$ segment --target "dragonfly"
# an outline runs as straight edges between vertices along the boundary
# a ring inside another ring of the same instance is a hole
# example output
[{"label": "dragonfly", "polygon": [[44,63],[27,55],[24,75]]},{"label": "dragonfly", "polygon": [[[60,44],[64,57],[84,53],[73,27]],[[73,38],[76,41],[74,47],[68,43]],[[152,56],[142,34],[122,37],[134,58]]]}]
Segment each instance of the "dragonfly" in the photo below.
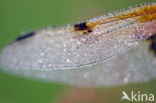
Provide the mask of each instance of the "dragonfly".
[{"label": "dragonfly", "polygon": [[42,29],[36,30],[20,36],[13,41],[4,48],[1,53],[0,60],[0,65],[3,70],[10,73],[42,80],[52,82],[58,82],[64,84],[70,84],[70,85],[87,87],[114,86],[140,82],[146,82],[152,80],[156,78],[156,3],[149,3],[145,4],[142,4],[118,11],[114,13],[109,13],[103,16],[98,17],[78,23],[74,24],[67,24],[62,26],[54,27],[49,27]]}]

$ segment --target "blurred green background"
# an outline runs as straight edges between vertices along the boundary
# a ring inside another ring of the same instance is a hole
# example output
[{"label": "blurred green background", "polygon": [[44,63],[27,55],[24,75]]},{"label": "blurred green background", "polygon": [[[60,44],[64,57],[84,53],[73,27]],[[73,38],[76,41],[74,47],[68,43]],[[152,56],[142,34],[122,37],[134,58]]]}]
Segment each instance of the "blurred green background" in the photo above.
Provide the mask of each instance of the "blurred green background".
[{"label": "blurred green background", "polygon": [[[130,6],[142,3],[151,2],[156,0],[0,0],[0,48],[2,49],[7,43],[15,38],[23,32],[31,31],[31,30],[45,27],[50,26],[54,26],[62,24],[71,23],[81,21],[105,14],[105,13],[110,12],[124,8],[128,8]],[[75,88],[66,85],[62,85],[58,83],[49,83],[41,81],[37,81],[28,79],[22,77],[10,75],[0,71],[0,103],[66,103],[65,100],[61,100],[67,91],[74,90]],[[136,91],[140,91],[144,93],[151,93],[156,94],[156,80],[148,83],[136,84],[117,87],[111,88],[104,88],[94,89],[96,93],[100,93],[101,99],[100,103],[119,103],[122,95],[122,90],[129,91],[133,90]],[[86,103],[88,102],[80,101],[82,103]],[[128,103],[128,101],[124,101],[124,103]],[[80,103],[80,102],[73,102],[74,103]]]}]

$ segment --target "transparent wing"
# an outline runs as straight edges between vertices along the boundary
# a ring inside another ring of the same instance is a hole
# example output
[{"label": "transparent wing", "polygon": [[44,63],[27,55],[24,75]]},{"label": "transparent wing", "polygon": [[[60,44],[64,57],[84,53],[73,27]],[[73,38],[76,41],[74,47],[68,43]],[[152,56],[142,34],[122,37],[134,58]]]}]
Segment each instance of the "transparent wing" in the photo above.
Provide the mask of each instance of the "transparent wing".
[{"label": "transparent wing", "polygon": [[[12,43],[5,48],[2,55],[2,61],[5,68],[15,69],[28,69],[47,70],[66,69],[70,69],[88,65],[102,61],[121,53],[128,49],[128,48],[133,46],[137,44],[137,40],[130,35],[134,35],[134,33],[129,29],[127,28],[134,28],[134,26],[130,25],[121,29],[113,31],[109,33],[102,33],[106,31],[101,30],[105,27],[96,29],[91,35],[82,35],[78,37],[77,38],[77,33],[70,30],[71,26],[67,27],[53,28],[44,29],[36,32],[34,36],[27,38],[23,40],[19,40]],[[98,32],[100,29],[101,33]],[[98,35],[100,37],[95,37]]]},{"label": "transparent wing", "polygon": [[131,13],[120,16],[122,14],[121,12],[119,16],[115,15],[111,17],[105,17],[107,16],[86,21],[87,22],[77,25],[68,25],[54,28],[50,27],[45,29],[39,30],[20,37],[6,47],[2,52],[0,62],[2,67],[11,72],[32,76],[43,79],[48,80],[70,83],[71,84],[86,86],[90,85],[94,86],[111,85],[115,85],[130,82],[144,81],[155,77],[154,75],[156,66],[155,65],[155,58],[148,51],[149,46],[145,43],[141,42],[143,41],[156,33],[156,16],[155,14],[156,8],[155,4],[152,4],[146,8],[151,8],[152,11],[148,10],[144,11],[145,13],[141,14],[142,12],[134,10],[135,11],[133,15]]},{"label": "transparent wing", "polygon": [[[92,34],[88,35],[82,35],[77,37],[77,32],[73,32],[70,30],[71,26],[67,27],[53,28],[44,29],[39,31],[36,31],[36,34],[31,37],[25,39],[19,40],[17,40],[12,43],[5,48],[2,54],[2,65],[6,68],[15,69],[13,68],[20,69],[27,69],[48,70],[67,69],[71,69],[83,66],[85,66],[100,62],[101,62],[124,52],[130,48],[136,46],[139,40],[136,36],[136,27],[140,27],[138,25],[134,24],[127,25],[123,27],[122,28],[117,28],[119,24],[115,25],[112,26],[113,30],[115,27],[116,29],[110,32],[106,33],[108,26],[106,25],[105,24],[95,29]],[[148,28],[154,26],[154,22],[146,24]],[[145,32],[149,31],[144,28]]]},{"label": "transparent wing", "polygon": [[120,85],[129,83],[140,82],[146,82],[155,78],[156,78],[156,60],[152,53],[149,53],[149,43],[147,42],[141,42],[135,47],[130,49],[130,50],[123,53],[104,62],[99,63],[97,64],[75,69],[60,70],[42,71],[33,69],[31,70],[14,69],[8,72],[12,72],[16,74],[24,75],[30,77],[38,78],[42,80],[49,81],[54,81],[67,84],[71,84],[77,86],[97,87],[104,86],[109,86]]}]

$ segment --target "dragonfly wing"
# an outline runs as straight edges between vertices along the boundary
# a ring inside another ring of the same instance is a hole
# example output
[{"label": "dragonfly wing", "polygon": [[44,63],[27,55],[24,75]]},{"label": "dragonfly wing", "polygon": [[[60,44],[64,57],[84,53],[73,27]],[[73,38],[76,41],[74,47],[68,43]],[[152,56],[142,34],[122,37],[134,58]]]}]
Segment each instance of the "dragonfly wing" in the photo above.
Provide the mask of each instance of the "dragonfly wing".
[{"label": "dragonfly wing", "polygon": [[[106,16],[99,18],[89,20],[83,23],[72,25],[68,25],[60,27],[53,28],[51,27],[44,29],[32,32],[26,35],[21,36],[13,42],[7,46],[5,48],[2,52],[0,60],[1,66],[6,70],[10,72],[37,77],[47,80],[63,82],[82,86],[86,86],[90,85],[93,86],[114,85],[132,82],[144,81],[149,80],[155,77],[156,68],[155,57],[149,54],[148,49],[149,47],[154,50],[156,55],[155,45],[156,37],[155,38],[156,30],[156,7],[155,3],[140,6],[115,15],[110,16]],[[152,44],[144,43],[146,40],[154,43]]]},{"label": "dragonfly wing", "polygon": [[[103,31],[99,34],[98,35],[102,35],[101,37],[97,37],[92,35],[91,36],[87,35],[83,35],[79,37],[78,38],[76,32],[71,32],[70,27],[50,28],[41,30],[36,32],[36,34],[32,36],[25,39],[22,38],[24,37],[17,38],[17,40],[12,43],[5,48],[2,54],[2,58],[1,60],[4,67],[4,68],[17,69],[25,69],[46,70],[68,69],[70,69],[88,65],[102,61],[114,56],[123,52],[129,48],[134,46],[138,44],[135,38],[131,37],[132,34],[134,34],[129,28],[135,28],[131,25],[120,30],[116,30],[109,33],[103,35]],[[97,35],[97,31],[94,31],[96,32],[92,33]]]},{"label": "dragonfly wing", "polygon": [[30,77],[39,78],[43,80],[50,81],[54,81],[63,83],[67,84],[71,84],[77,86],[97,87],[104,86],[112,86],[125,84],[129,83],[140,82],[145,82],[153,79],[156,77],[155,72],[156,74],[156,60],[152,53],[149,53],[149,43],[147,42],[140,42],[139,45],[115,57],[111,58],[104,62],[99,63],[91,66],[81,67],[76,69],[58,70],[47,71],[33,70],[21,70],[16,69],[12,72]]}]

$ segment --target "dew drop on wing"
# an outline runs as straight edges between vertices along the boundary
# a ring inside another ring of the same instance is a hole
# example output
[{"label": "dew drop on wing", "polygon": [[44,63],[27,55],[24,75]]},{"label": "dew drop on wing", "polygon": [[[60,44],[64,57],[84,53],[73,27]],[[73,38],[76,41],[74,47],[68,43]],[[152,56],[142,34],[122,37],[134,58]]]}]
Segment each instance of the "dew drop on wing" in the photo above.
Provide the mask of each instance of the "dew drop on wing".
[{"label": "dew drop on wing", "polygon": [[[18,74],[42,79],[50,81],[57,81],[59,82],[82,86],[110,86],[133,82],[138,82],[147,81],[155,78],[156,69],[156,59],[148,51],[149,47],[149,43],[140,41],[134,37],[135,33],[136,27],[143,27],[146,32],[148,31],[144,25],[146,23],[140,24],[132,24],[135,20],[131,18],[125,20],[115,21],[98,26],[92,30],[89,34],[85,34],[81,36],[77,35],[77,32],[70,30],[74,25],[68,25],[60,27],[55,28],[51,27],[39,30],[35,34],[30,34],[17,38],[17,40],[10,45],[6,46],[2,52],[1,58],[1,65],[6,71]],[[147,23],[147,27],[152,27],[155,22]],[[86,30],[86,28],[83,23],[83,26],[77,26]],[[87,22],[97,21],[95,20],[88,20]],[[107,18],[107,17],[104,17],[100,19]],[[152,23],[152,26],[148,25]],[[80,42],[84,40],[86,42]],[[137,34],[142,34],[141,32]],[[89,40],[95,41],[93,42]]]}]

